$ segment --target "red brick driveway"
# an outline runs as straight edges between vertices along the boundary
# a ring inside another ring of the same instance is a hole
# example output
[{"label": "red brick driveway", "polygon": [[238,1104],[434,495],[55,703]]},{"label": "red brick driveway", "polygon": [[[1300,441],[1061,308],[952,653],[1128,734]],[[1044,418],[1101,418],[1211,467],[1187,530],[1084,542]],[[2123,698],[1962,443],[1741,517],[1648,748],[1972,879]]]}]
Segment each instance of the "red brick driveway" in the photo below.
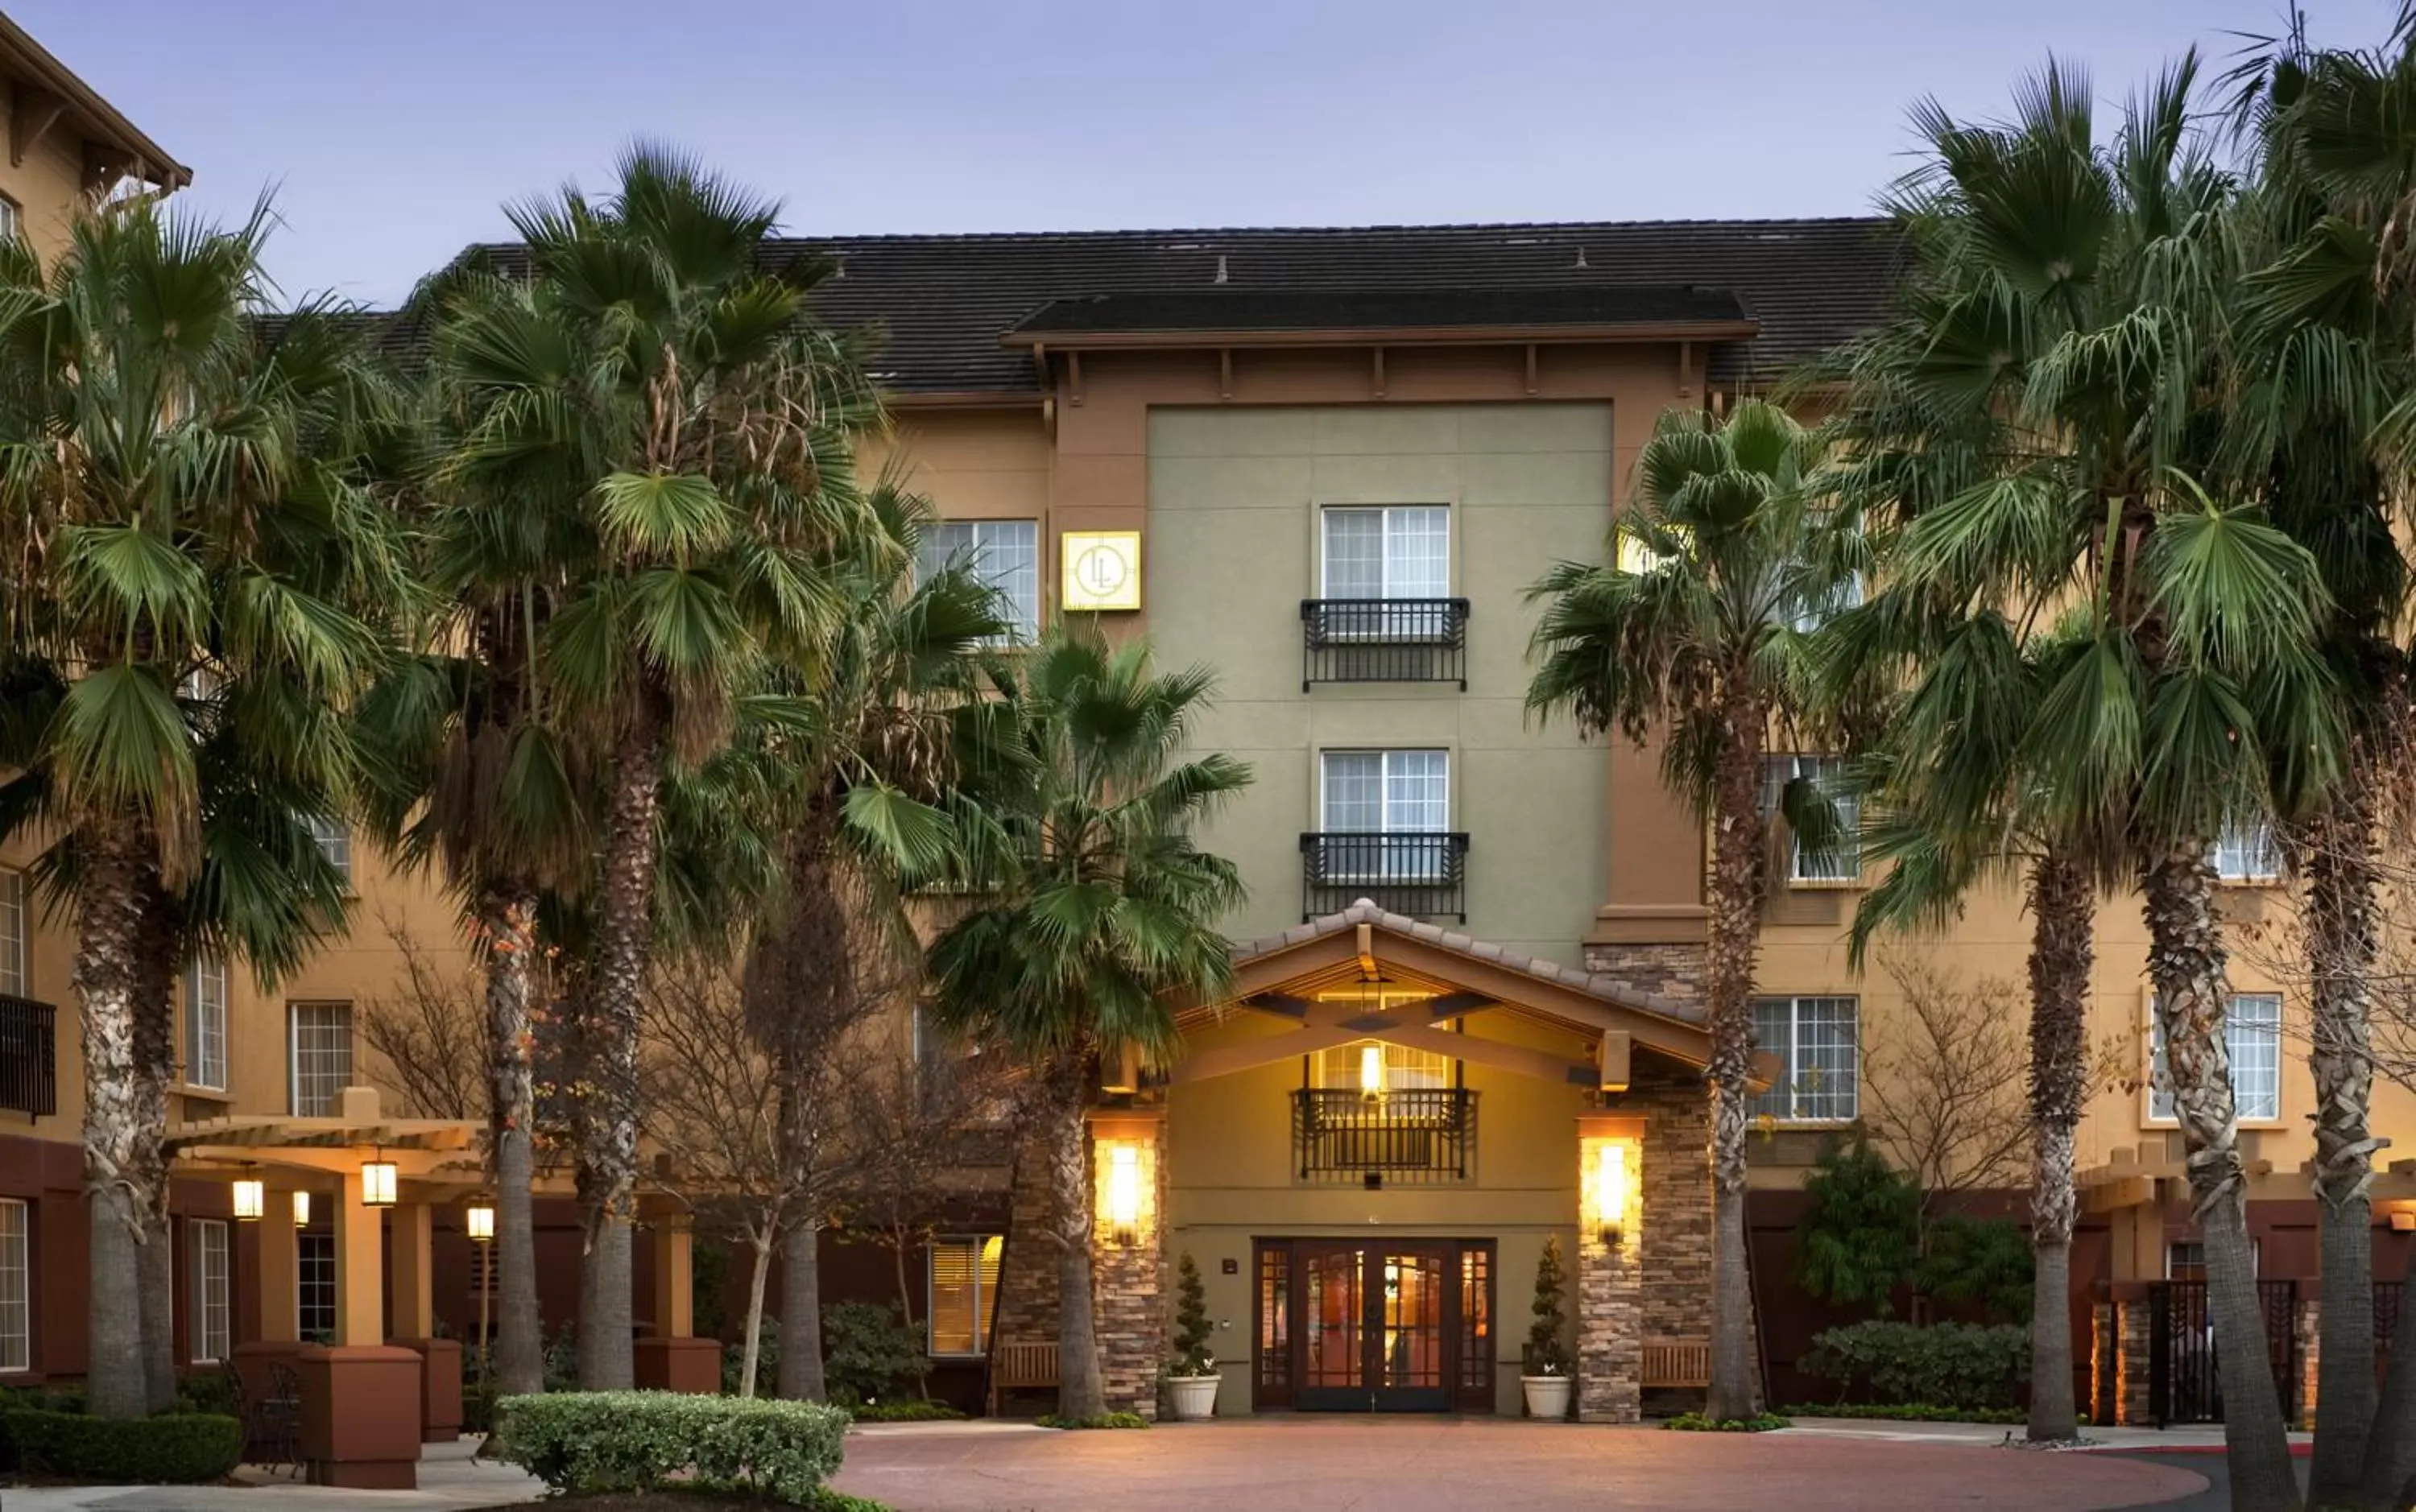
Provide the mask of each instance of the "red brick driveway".
[{"label": "red brick driveway", "polygon": [[2103,1455],[2055,1454],[1991,1447],[1780,1435],[1698,1434],[1479,1419],[1290,1417],[1159,1427],[1149,1430],[1066,1432],[974,1424],[852,1434],[838,1488],[912,1512],[1442,1512],[1625,1508],[1717,1512],[1925,1512],[1940,1508],[2051,1512],[2128,1507],[2189,1495],[2206,1484],[2188,1471]]}]

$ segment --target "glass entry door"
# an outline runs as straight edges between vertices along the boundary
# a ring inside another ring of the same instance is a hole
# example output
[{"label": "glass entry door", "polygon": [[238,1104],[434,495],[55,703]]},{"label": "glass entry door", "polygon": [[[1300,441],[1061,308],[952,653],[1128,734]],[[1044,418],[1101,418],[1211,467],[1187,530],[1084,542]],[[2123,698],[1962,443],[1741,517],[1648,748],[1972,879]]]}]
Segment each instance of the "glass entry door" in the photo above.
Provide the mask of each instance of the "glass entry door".
[{"label": "glass entry door", "polygon": [[1336,1241],[1261,1241],[1259,1258],[1258,1368],[1253,1376],[1257,1406],[1350,1411],[1490,1411],[1493,1403],[1489,1241],[1393,1241],[1379,1245]]}]

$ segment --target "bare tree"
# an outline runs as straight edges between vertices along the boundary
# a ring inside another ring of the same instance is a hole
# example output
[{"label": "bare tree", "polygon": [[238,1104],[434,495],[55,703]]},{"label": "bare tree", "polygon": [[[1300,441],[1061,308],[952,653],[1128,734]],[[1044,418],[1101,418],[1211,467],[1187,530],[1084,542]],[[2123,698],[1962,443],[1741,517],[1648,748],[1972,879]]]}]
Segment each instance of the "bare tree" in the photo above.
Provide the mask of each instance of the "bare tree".
[{"label": "bare tree", "polygon": [[487,1109],[484,987],[480,974],[465,959],[449,970],[402,921],[383,913],[379,921],[401,966],[390,990],[362,1000],[359,1025],[362,1042],[386,1064],[397,1092],[411,1115],[432,1118],[483,1118]]},{"label": "bare tree", "polygon": [[1970,981],[1926,954],[1892,954],[1882,958],[1882,968],[1903,996],[1900,1025],[1868,1056],[1862,1114],[1875,1142],[1915,1178],[1923,1193],[1923,1232],[1963,1193],[2020,1184],[2030,1147],[2030,1118],[2023,1089],[2029,1061],[2027,994],[2010,980],[1986,976]]}]

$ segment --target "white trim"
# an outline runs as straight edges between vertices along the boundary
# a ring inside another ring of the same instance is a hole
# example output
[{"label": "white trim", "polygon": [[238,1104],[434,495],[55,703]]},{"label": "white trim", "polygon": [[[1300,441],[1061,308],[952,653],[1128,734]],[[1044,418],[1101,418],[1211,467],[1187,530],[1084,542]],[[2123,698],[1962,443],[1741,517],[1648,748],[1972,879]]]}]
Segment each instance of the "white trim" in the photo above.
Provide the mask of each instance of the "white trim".
[{"label": "white trim", "polygon": [[[224,961],[202,955],[189,964],[185,982],[182,1045],[185,1061],[185,1078],[187,1085],[211,1091],[226,1091],[228,1080],[228,1035],[230,1021],[230,977]],[[215,988],[215,1025],[206,1012],[210,989]],[[211,1060],[210,1028],[216,1030],[215,1063]]]},{"label": "white trim", "polygon": [[31,1346],[33,1305],[31,1205],[23,1199],[0,1199],[0,1212],[12,1216],[0,1221],[0,1373],[21,1373],[32,1370]]},{"label": "white trim", "polygon": [[[188,1262],[191,1279],[188,1336],[190,1363],[203,1365],[221,1363],[232,1347],[231,1235],[226,1220],[193,1217],[188,1220]],[[216,1267],[211,1265],[214,1237]]]},{"label": "white trim", "polygon": [[[2278,991],[2234,991],[2227,996],[2225,1017],[2227,1063],[2231,1069],[2236,1123],[2243,1129],[2265,1130],[2285,1127],[2283,1086],[2288,1058],[2282,1052],[2288,1010],[2286,996]],[[2236,1055],[2232,1055],[2233,1005],[2244,998],[2270,999],[2274,1006],[2272,1028],[2275,1049],[2273,1098],[2273,1111],[2270,1114],[2250,1115],[2239,1111],[2240,1087]],[[2156,1070],[2162,1060],[2160,1042],[2161,1027],[2156,1012],[2154,989],[2149,985],[2142,994],[2145,1015],[2142,1048],[2144,1058],[2140,1086],[2139,1122],[2142,1128],[2171,1130],[2180,1127],[2176,1113],[2157,1114]]]},{"label": "white trim", "polygon": [[1396,512],[1437,510],[1443,517],[1444,571],[1442,591],[1438,595],[1419,594],[1414,597],[1450,597],[1455,564],[1454,512],[1450,503],[1430,502],[1382,504],[1338,502],[1317,505],[1318,598],[1332,598],[1329,521],[1336,511],[1373,513],[1379,516],[1379,572],[1382,579],[1375,602],[1411,596],[1393,591],[1392,521]]},{"label": "white trim", "polygon": [[[1848,1124],[1860,1116],[1863,1049],[1859,996],[1840,993],[1756,993],[1748,1001],[1749,1015],[1766,1004],[1783,1004],[1787,1006],[1788,1041],[1778,1081],[1770,1091],[1753,1099],[1755,1103],[1784,1091],[1787,1095],[1788,1112],[1753,1108],[1751,1117],[1768,1117],[1782,1125],[1817,1127]],[[1804,1115],[1795,1111],[1805,1097],[1828,1097],[1835,1094],[1816,1088],[1807,1092],[1797,1084],[1804,1041],[1801,1022],[1805,1003],[1844,1003],[1849,1009],[1851,1038],[1849,1049],[1852,1077],[1850,1104],[1844,1111]]]},{"label": "white trim", "polygon": [[26,997],[31,996],[31,933],[26,915],[24,872],[11,868],[0,868],[0,994]]}]

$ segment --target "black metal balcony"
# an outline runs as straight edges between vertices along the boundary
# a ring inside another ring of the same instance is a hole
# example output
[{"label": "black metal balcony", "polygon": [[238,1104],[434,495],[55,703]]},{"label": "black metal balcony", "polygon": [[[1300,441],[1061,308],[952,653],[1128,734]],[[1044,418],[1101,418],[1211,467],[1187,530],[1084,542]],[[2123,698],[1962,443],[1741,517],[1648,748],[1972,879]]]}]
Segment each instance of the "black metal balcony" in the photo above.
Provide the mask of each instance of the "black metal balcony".
[{"label": "black metal balcony", "polygon": [[1457,682],[1461,692],[1467,690],[1466,638],[1469,601],[1464,598],[1442,599],[1307,599],[1300,605],[1304,629],[1304,693],[1318,682]]},{"label": "black metal balcony", "polygon": [[1469,1180],[1474,1175],[1476,1153],[1476,1093],[1463,1088],[1397,1089],[1373,1095],[1351,1089],[1300,1089],[1294,1095],[1292,1126],[1295,1165],[1302,1181],[1365,1184],[1370,1175],[1405,1184],[1436,1184]]},{"label": "black metal balcony", "polygon": [[1299,839],[1304,861],[1304,921],[1342,910],[1364,896],[1386,911],[1414,917],[1454,916],[1466,923],[1464,875],[1469,838],[1465,832],[1358,831],[1303,832]]},{"label": "black metal balcony", "polygon": [[0,1108],[25,1113],[38,1117],[56,1114],[56,1010],[52,1005],[0,993]]}]

